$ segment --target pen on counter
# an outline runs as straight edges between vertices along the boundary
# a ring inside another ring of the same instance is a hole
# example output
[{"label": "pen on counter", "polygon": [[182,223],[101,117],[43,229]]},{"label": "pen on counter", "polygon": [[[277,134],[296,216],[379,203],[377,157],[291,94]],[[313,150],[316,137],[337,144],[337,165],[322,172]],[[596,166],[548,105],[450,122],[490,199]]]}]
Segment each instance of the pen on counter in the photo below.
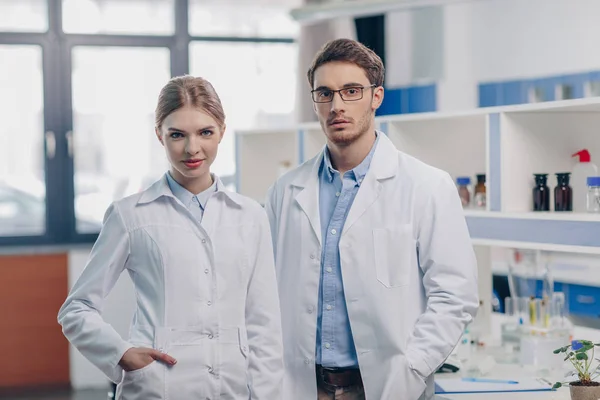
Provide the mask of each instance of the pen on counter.
[{"label": "pen on counter", "polygon": [[518,381],[508,380],[489,379],[485,378],[471,378],[467,377],[462,379],[463,381],[468,382],[489,383],[511,384],[518,384]]}]

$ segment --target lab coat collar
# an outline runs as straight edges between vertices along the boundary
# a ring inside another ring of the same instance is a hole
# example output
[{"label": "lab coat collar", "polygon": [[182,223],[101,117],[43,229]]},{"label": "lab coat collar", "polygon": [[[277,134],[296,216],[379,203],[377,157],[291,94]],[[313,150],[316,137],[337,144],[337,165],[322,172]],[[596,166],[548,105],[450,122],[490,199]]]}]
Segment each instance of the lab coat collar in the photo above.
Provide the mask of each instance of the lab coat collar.
[{"label": "lab coat collar", "polygon": [[[397,149],[391,141],[383,132],[377,130],[378,139],[375,143],[376,148],[367,175],[373,174],[376,180],[384,180],[395,176],[397,172],[397,163],[389,162],[397,156]],[[296,187],[303,188],[317,184],[318,186],[318,179],[319,169],[324,160],[326,148],[325,146],[320,153],[313,160],[312,167],[309,162],[300,172],[296,177],[291,184]]]},{"label": "lab coat collar", "polygon": [[[157,181],[148,188],[143,191],[138,201],[138,204],[143,204],[152,202],[163,196],[169,197],[176,199],[168,184],[166,172],[158,181]],[[239,194],[227,190],[218,176],[213,175],[216,181],[216,191],[214,195],[224,195],[240,208],[242,205],[242,200]]]},{"label": "lab coat collar", "polygon": [[[342,234],[346,232],[364,213],[378,197],[381,190],[381,180],[387,179],[396,175],[398,164],[394,161],[397,157],[397,150],[389,138],[378,130],[378,138],[369,170],[362,184],[367,188],[359,190],[347,217]],[[307,216],[314,233],[322,247],[321,227],[319,203],[319,171],[324,159],[325,148],[313,159],[312,166],[310,162],[301,167],[298,175],[291,185],[301,189],[294,198]]]}]

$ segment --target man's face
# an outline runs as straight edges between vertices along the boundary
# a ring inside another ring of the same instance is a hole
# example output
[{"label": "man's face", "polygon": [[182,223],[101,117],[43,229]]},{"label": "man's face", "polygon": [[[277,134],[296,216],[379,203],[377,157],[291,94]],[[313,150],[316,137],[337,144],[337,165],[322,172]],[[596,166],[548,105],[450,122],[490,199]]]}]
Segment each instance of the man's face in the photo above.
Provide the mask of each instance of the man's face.
[{"label": "man's face", "polygon": [[[313,92],[313,98],[319,101],[333,98],[330,102],[314,103],[314,108],[322,128],[329,141],[340,146],[346,146],[352,144],[373,127],[374,112],[380,105],[383,98],[383,87],[372,87],[364,70],[360,67],[353,63],[336,61],[324,64],[316,69],[314,76]],[[344,89],[341,93],[330,91]]]}]

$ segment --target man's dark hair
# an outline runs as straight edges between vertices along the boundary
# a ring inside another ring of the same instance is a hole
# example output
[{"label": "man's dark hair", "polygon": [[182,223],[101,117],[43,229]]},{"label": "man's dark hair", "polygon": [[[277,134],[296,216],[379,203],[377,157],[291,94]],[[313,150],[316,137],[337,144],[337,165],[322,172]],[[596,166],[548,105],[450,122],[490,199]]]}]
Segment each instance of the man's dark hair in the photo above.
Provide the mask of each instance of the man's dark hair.
[{"label": "man's dark hair", "polygon": [[385,69],[381,58],[373,51],[361,43],[350,39],[336,39],[326,43],[316,55],[307,73],[308,81],[312,89],[314,82],[314,75],[317,68],[329,62],[338,61],[352,63],[358,66],[364,70],[371,84],[378,86],[382,86],[384,81]]}]

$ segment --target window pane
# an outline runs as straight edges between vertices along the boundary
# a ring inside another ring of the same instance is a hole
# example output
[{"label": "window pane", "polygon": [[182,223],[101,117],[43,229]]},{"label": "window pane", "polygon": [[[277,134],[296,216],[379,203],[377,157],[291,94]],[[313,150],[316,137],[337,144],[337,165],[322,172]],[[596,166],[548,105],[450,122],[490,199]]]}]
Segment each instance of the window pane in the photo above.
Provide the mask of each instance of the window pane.
[{"label": "window pane", "polygon": [[[190,48],[191,75],[205,77],[213,84],[221,99],[226,116],[227,131],[220,145],[219,154],[213,165],[212,171],[223,177],[235,173],[234,139],[234,130],[261,127],[279,126],[293,123],[297,75],[297,48],[295,44],[193,42]],[[229,66],[229,71],[224,73],[224,66]]]},{"label": "window pane", "polygon": [[0,31],[18,31],[43,32],[48,29],[47,4],[47,0],[0,0]]},{"label": "window pane", "polygon": [[296,37],[299,31],[299,25],[290,17],[290,9],[297,5],[298,0],[289,0],[285,1],[277,0],[190,0],[189,21],[189,27],[191,35],[200,36],[216,36],[220,35],[229,36],[264,37]]},{"label": "window pane", "polygon": [[164,151],[154,134],[154,111],[160,90],[170,77],[170,55],[168,49],[155,48],[77,47],[73,51],[73,126],[75,174],[75,209],[77,220],[77,230],[82,233],[97,229],[94,225],[86,222],[101,222],[107,207],[112,201],[137,192],[147,187],[162,175],[168,167]]},{"label": "window pane", "polygon": [[0,46],[0,89],[0,154],[0,236],[39,235],[45,233],[45,184],[43,142],[43,94],[42,55],[41,48],[34,46]]},{"label": "window pane", "polygon": [[68,33],[103,34],[144,34],[167,35],[174,34],[174,0],[63,0],[63,30]]}]

